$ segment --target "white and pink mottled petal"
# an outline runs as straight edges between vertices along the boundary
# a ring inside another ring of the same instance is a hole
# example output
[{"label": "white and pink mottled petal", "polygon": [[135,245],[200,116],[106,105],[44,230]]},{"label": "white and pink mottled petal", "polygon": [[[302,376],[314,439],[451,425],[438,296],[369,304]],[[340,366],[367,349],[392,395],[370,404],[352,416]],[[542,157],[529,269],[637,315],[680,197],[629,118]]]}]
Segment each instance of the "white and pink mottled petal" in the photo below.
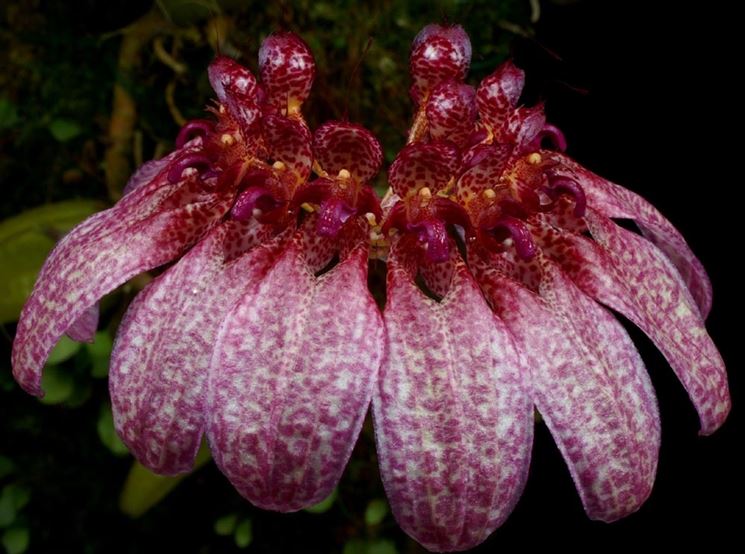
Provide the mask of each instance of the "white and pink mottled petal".
[{"label": "white and pink mottled petal", "polygon": [[99,305],[97,303],[85,310],[70,326],[65,333],[68,337],[76,341],[92,343],[99,323]]},{"label": "white and pink mottled petal", "polygon": [[269,238],[270,229],[254,221],[246,223],[230,220],[215,228],[176,264],[148,285],[132,302],[120,326],[112,353],[109,381],[115,427],[125,444],[144,466],[157,474],[174,474],[188,471],[192,468],[205,426],[204,416],[207,374],[217,332],[228,311],[246,289],[259,282],[276,258],[281,239],[256,247]]},{"label": "white and pink mottled petal", "polygon": [[659,448],[660,426],[655,396],[643,363],[626,332],[613,316],[578,290],[556,266],[544,260],[544,276],[539,295],[489,269],[478,269],[477,277],[496,312],[503,318],[527,358],[530,370],[529,384],[536,406],[543,416],[567,464],[587,514],[594,519],[613,521],[636,511],[649,495],[654,481]]},{"label": "white and pink mottled petal", "polygon": [[[123,198],[117,205],[84,221],[61,240],[47,259],[20,317],[13,347],[12,360],[14,376],[24,389],[32,394],[41,395],[41,370],[51,350],[61,335],[103,296],[135,275],[166,263],[178,256],[198,240],[230,207],[232,196],[206,193],[197,194],[191,190],[195,183],[185,182],[177,185],[152,184],[142,186]],[[179,206],[178,197],[195,200]]]},{"label": "white and pink mottled petal", "polygon": [[660,249],[671,261],[677,269],[694,298],[704,320],[711,310],[712,300],[712,287],[708,276],[702,264],[692,251],[680,232],[649,202],[637,194],[605,179],[591,172],[561,153],[547,153],[550,159],[559,163],[554,172],[574,178],[584,189],[588,205],[607,217],[613,218],[632,219],[644,235]]},{"label": "white and pink mottled petal", "polygon": [[378,455],[383,481],[394,514],[401,527],[425,547],[434,551],[466,550],[480,543],[505,520],[521,495],[527,475],[532,441],[533,417],[531,404],[522,379],[521,360],[503,323],[495,318],[462,261],[456,264],[450,289],[440,303],[427,297],[417,288],[410,273],[395,257],[389,259],[387,304],[384,314],[388,341],[379,384],[372,400]]},{"label": "white and pink mottled petal", "polygon": [[239,300],[222,325],[211,364],[208,389],[208,439],[217,465],[242,495],[258,507],[287,512],[305,508],[325,498],[337,484],[353,448],[369,404],[382,356],[384,332],[380,314],[367,289],[367,247],[361,244],[336,266],[319,277],[315,277],[306,264],[299,237],[292,241],[257,289]]},{"label": "white and pink mottled petal", "polygon": [[726,371],[723,360],[706,330],[693,298],[679,274],[668,258],[653,244],[640,236],[621,228],[596,211],[589,209],[585,219],[591,234],[598,244],[577,237],[573,239],[577,259],[582,263],[573,266],[575,280],[586,292],[627,317],[648,335],[664,355],[688,393],[699,415],[702,434],[712,434],[725,420],[731,407]]}]

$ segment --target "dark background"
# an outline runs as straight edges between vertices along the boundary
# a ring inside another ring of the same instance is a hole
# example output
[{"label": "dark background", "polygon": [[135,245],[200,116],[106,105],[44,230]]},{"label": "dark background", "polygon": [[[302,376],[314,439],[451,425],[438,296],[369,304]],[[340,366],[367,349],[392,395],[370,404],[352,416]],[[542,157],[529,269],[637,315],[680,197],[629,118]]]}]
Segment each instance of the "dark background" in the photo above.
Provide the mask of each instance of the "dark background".
[{"label": "dark background", "polygon": [[[739,229],[742,148],[740,142],[742,88],[734,84],[742,65],[735,18],[726,2],[693,3],[589,0],[574,2],[544,2],[532,37],[516,37],[504,32],[475,28],[492,3],[419,5],[421,21],[463,21],[473,40],[475,77],[483,76],[503,58],[508,44],[517,63],[528,71],[527,100],[545,100],[549,119],[567,134],[570,155],[592,170],[645,196],[680,229],[711,274],[715,297],[708,327],[729,368],[734,408],[726,425],[712,437],[699,437],[695,411],[664,359],[640,332],[629,329],[646,362],[659,397],[663,435],[657,481],[651,497],[638,513],[612,525],[588,521],[563,462],[543,424],[537,426],[531,473],[525,493],[509,520],[476,552],[511,551],[520,548],[569,547],[582,550],[654,544],[669,546],[704,540],[709,546],[738,538],[743,516],[740,391],[742,386],[740,263],[742,233]],[[419,551],[397,529],[390,516],[372,531],[359,520],[368,500],[382,495],[369,428],[363,435],[340,489],[342,501],[324,514],[277,515],[254,509],[243,502],[211,464],[191,477],[142,519],[131,521],[118,513],[115,501],[130,462],[91,446],[97,439],[90,423],[98,406],[66,407],[41,406],[15,388],[0,392],[1,453],[22,461],[21,480],[32,489],[32,498],[22,517],[31,531],[31,552],[150,552],[165,548],[187,552],[223,552],[233,548],[231,540],[213,534],[212,523],[223,514],[237,512],[253,519],[254,539],[249,552],[341,552],[342,544],[356,537],[392,538],[401,553]],[[100,178],[85,176],[76,188],[17,191],[20,159],[34,154],[6,137],[0,143],[3,157],[16,156],[1,166],[2,214],[7,216],[45,200],[77,195],[106,197]],[[99,9],[65,21],[90,48],[83,62],[113,59],[117,42],[97,42],[94,37],[139,15],[131,5],[120,12]],[[370,125],[382,109],[364,100],[375,85],[375,49],[371,49],[353,95],[362,95],[349,106],[351,116]],[[337,31],[360,50],[367,38],[347,29],[308,29],[301,5],[292,11],[289,27],[305,36],[318,32],[324,41]],[[384,117],[400,129],[380,131],[389,158],[400,147],[407,122],[393,107]],[[405,51],[412,36],[400,38],[401,47],[381,27],[373,37],[392,51]],[[325,97],[315,101],[311,118],[324,119],[338,109]],[[372,9],[382,20],[398,3],[379,2]],[[514,19],[530,28],[524,5],[513,9]],[[8,326],[2,353],[9,352],[12,324]],[[105,395],[105,385],[97,384],[93,395]],[[16,31],[10,27],[3,29],[5,39]],[[489,42],[490,32],[504,38]],[[51,139],[44,149],[59,148]],[[59,171],[48,178],[59,182]],[[100,91],[106,104],[108,89]]]}]

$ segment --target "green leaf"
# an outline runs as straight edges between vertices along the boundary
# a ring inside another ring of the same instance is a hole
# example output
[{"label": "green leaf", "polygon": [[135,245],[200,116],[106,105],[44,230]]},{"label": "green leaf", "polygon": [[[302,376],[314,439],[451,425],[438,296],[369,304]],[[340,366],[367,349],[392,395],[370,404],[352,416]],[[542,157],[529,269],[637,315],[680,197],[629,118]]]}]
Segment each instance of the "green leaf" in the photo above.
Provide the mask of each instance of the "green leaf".
[{"label": "green leaf", "polygon": [[62,403],[71,397],[75,389],[75,385],[73,377],[67,369],[53,365],[44,367],[42,379],[42,388],[45,394],[39,401],[45,404],[52,405]]},{"label": "green leaf", "polygon": [[0,324],[17,320],[21,309],[34,284],[38,273],[45,259],[55,244],[58,238],[78,223],[103,207],[99,202],[88,200],[75,200],[51,204],[32,209],[0,222],[0,300]]},{"label": "green leaf", "polygon": [[50,132],[55,139],[60,142],[66,142],[76,137],[81,134],[82,130],[78,123],[72,120],[64,119],[56,119],[51,121],[48,127]]},{"label": "green leaf", "polygon": [[238,520],[238,514],[230,514],[225,516],[224,516],[217,519],[214,524],[214,530],[217,535],[223,536],[227,536],[233,534],[236,528]]},{"label": "green leaf", "polygon": [[235,530],[234,537],[236,545],[240,548],[244,548],[248,547],[251,543],[253,538],[252,527],[252,522],[250,519],[246,519],[240,523]]},{"label": "green leaf", "polygon": [[108,374],[111,353],[113,346],[113,341],[111,335],[107,330],[96,332],[93,343],[84,345],[91,361],[91,375],[96,378],[105,378]]},{"label": "green leaf", "polygon": [[377,498],[370,501],[367,506],[365,512],[365,521],[368,526],[374,526],[381,523],[389,511],[388,505],[384,499]]},{"label": "green leaf", "polygon": [[4,487],[0,493],[0,527],[6,527],[10,525],[14,522],[19,511],[23,509],[28,503],[30,499],[30,491],[24,487],[14,483]]},{"label": "green leaf", "polygon": [[1,541],[6,550],[7,554],[21,554],[26,551],[29,545],[30,537],[29,530],[26,528],[15,528],[9,529],[3,534]]},{"label": "green leaf", "polygon": [[15,471],[15,465],[11,459],[6,456],[0,455],[0,480],[11,474]]},{"label": "green leaf", "polygon": [[[132,466],[121,493],[119,505],[121,511],[132,518],[140,517],[164,498],[189,474],[174,476],[163,476],[154,474],[139,463],[135,461]],[[207,463],[212,458],[205,442],[203,442],[198,453],[192,473]]]},{"label": "green leaf", "polygon": [[338,493],[336,487],[330,494],[330,495],[320,502],[316,504],[305,509],[305,511],[310,513],[319,514],[327,512],[333,505],[337,497]]},{"label": "green leaf", "polygon": [[16,107],[12,102],[5,98],[0,98],[0,131],[14,127],[20,120]]},{"label": "green leaf", "polygon": [[121,440],[117,434],[114,426],[112,410],[108,403],[103,403],[97,423],[97,429],[98,435],[102,443],[116,456],[123,456],[128,454],[129,452],[126,446]]},{"label": "green leaf", "polygon": [[50,354],[47,360],[47,365],[54,365],[59,364],[69,359],[81,349],[81,343],[74,341],[67,336],[63,335],[53,349]]}]

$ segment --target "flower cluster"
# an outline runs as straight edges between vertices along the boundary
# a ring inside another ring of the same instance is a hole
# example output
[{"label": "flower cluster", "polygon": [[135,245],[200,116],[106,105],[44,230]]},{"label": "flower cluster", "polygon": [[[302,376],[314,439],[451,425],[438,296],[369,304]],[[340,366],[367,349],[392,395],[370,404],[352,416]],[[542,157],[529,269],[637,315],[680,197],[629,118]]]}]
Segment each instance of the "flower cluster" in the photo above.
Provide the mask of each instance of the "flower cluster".
[{"label": "flower cluster", "polygon": [[[316,65],[305,42],[287,32],[267,37],[259,53],[260,79],[228,57],[217,57],[208,73],[217,98],[210,120],[191,121],[178,133],[175,152],[138,169],[117,205],[84,221],[59,243],[46,262],[19,321],[13,352],[14,376],[29,393],[40,395],[42,365],[61,334],[89,341],[98,325],[98,299],[136,274],[174,262],[133,300],[120,327],[111,361],[110,386],[116,429],[137,459],[156,473],[189,472],[204,435],[219,468],[242,495],[260,508],[294,511],[321,501],[338,483],[371,403],[381,474],[396,519],[405,531],[430,550],[465,550],[480,543],[507,518],[526,485],[536,407],[559,445],[589,518],[612,521],[635,511],[649,495],[655,476],[660,436],[659,414],[649,376],[626,331],[604,306],[623,314],[654,340],[685,387],[700,416],[702,433],[709,434],[721,426],[730,408],[725,367],[703,324],[712,302],[707,275],[676,229],[644,199],[587,171],[562,153],[567,148],[561,131],[546,122],[542,107],[519,106],[524,73],[508,61],[474,88],[465,83],[471,55],[471,41],[460,26],[429,25],[415,38],[411,53],[412,97],[417,108],[407,143],[390,166],[388,192],[380,202],[369,184],[382,165],[382,148],[369,130],[345,121],[327,122],[311,133],[300,111],[310,92]],[[382,314],[368,287],[368,259],[378,256],[387,263],[386,301]],[[613,219],[633,219],[640,234],[621,228]]]}]

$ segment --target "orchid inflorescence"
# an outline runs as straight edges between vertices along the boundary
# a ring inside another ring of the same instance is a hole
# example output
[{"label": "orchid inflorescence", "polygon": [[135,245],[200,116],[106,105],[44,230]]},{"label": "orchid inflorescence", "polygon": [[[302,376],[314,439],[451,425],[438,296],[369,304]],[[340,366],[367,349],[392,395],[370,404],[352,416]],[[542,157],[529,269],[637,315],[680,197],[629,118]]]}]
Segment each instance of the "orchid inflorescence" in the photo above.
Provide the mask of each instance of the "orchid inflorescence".
[{"label": "orchid inflorescence", "polygon": [[[111,358],[110,387],[116,430],[138,460],[155,473],[172,474],[190,471],[204,435],[218,467],[242,495],[260,508],[295,511],[322,501],[339,482],[371,402],[382,480],[400,527],[427,548],[438,551],[466,550],[480,543],[507,518],[524,489],[530,459],[535,409],[540,412],[564,457],[589,518],[612,521],[636,511],[649,495],[655,476],[660,438],[659,414],[650,378],[626,331],[607,308],[617,311],[645,332],[666,357],[699,413],[703,435],[721,426],[731,408],[724,365],[703,324],[712,304],[708,275],[678,232],[649,202],[593,174],[563,154],[567,143],[558,128],[547,123],[542,106],[519,106],[525,74],[508,61],[474,87],[465,83],[472,47],[462,27],[429,25],[415,38],[411,53],[412,97],[417,110],[406,143],[389,168],[389,192],[380,201],[370,183],[383,165],[382,147],[367,129],[347,121],[328,121],[311,133],[301,111],[314,79],[315,63],[307,45],[291,32],[269,35],[259,50],[259,79],[232,59],[219,55],[208,68],[216,99],[210,118],[187,123],[176,138],[176,149],[163,159],[146,163],[132,176],[119,203],[83,222],[59,242],[45,264],[19,321],[13,352],[14,376],[26,391],[41,396],[42,366],[60,336],[90,341],[97,328],[99,299],[138,273],[172,263],[135,298],[122,321]],[[388,264],[382,313],[368,286],[369,259]],[[616,219],[633,220],[640,234],[617,225]]]}]

